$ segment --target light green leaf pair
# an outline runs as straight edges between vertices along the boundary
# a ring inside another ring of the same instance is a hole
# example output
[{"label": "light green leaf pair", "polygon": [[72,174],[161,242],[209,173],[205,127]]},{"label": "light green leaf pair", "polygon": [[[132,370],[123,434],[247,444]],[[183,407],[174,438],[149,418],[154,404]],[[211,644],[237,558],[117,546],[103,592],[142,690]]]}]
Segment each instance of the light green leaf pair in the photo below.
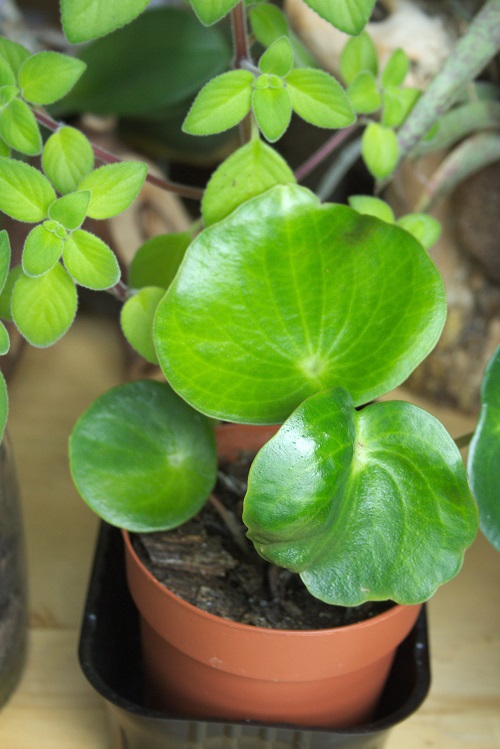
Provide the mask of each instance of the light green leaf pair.
[{"label": "light green leaf pair", "polygon": [[122,385],[104,394],[82,415],[75,426],[70,439],[70,466],[74,482],[82,496],[94,512],[111,524],[133,531],[146,532],[173,528],[193,517],[202,507],[215,483],[217,465],[216,446],[212,427],[208,420],[192,409],[164,383],[143,380]]},{"label": "light green leaf pair", "polygon": [[479,422],[469,448],[468,461],[468,468],[472,487],[480,512],[480,527],[486,537],[495,548],[500,552],[500,493],[499,476],[500,454],[500,345],[491,358],[485,371],[481,389],[481,410]]},{"label": "light green leaf pair", "polygon": [[353,606],[369,600],[392,600],[399,603],[414,604],[427,600],[439,586],[454,577],[460,569],[465,549],[473,542],[477,529],[477,512],[460,454],[453,441],[439,422],[421,409],[405,402],[381,402],[356,411],[348,393],[340,387],[311,397],[299,406],[274,437],[259,452],[251,468],[243,516],[249,535],[260,555],[274,563],[300,573],[303,581],[313,595],[330,604]]},{"label": "light green leaf pair", "polygon": [[247,423],[281,423],[309,395],[339,385],[349,390],[356,405],[368,402],[403,382],[436,344],[444,323],[446,309],[442,279],[424,249],[411,235],[397,227],[339,205],[322,205],[310,191],[293,185],[278,186],[246,202],[221,221],[208,227],[190,244],[179,271],[157,309],[154,331],[156,353],[167,380],[192,406],[215,418]]},{"label": "light green leaf pair", "polygon": [[348,201],[350,206],[360,213],[366,215],[371,215],[389,223],[395,223],[400,227],[404,229],[414,236],[421,244],[425,249],[429,249],[439,238],[441,231],[441,226],[438,220],[428,214],[422,213],[414,213],[408,214],[396,220],[394,213],[390,205],[383,200],[372,196],[358,195],[354,195],[349,197]]}]

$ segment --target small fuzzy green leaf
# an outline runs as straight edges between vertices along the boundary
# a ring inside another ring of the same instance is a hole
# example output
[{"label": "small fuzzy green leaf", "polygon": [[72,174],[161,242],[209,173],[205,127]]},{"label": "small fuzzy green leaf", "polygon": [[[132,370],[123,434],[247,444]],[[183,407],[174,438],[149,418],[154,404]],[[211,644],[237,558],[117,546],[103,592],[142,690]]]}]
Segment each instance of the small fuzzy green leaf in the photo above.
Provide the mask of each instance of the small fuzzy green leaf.
[{"label": "small fuzzy green leaf", "polygon": [[27,155],[32,156],[40,154],[42,150],[42,141],[38,125],[32,111],[26,103],[18,98],[14,98],[0,113],[0,137],[13,149]]},{"label": "small fuzzy green leaf", "polygon": [[76,486],[83,498],[95,512],[109,523],[132,531],[143,532],[171,529],[187,521],[201,509],[215,483],[217,467],[216,445],[212,427],[208,420],[192,409],[165,383],[143,380],[118,386],[97,399],[79,419],[71,434],[69,448],[71,473]]},{"label": "small fuzzy green leaf", "polygon": [[18,73],[20,68],[26,59],[31,56],[31,52],[23,46],[4,37],[0,37],[0,56],[5,59],[16,76]]},{"label": "small fuzzy green leaf", "polygon": [[253,76],[249,71],[241,70],[233,70],[216,77],[204,86],[196,98],[183,124],[183,131],[195,135],[207,135],[222,132],[238,124],[246,115],[250,109],[251,103]]},{"label": "small fuzzy green leaf", "polygon": [[404,50],[397,48],[390,56],[382,72],[381,79],[381,83],[384,88],[386,87],[393,86],[397,87],[402,85],[408,73],[409,67],[409,60],[408,56]]},{"label": "small fuzzy green leaf", "polygon": [[131,288],[138,289],[148,286],[155,286],[167,289],[175,276],[186,251],[192,239],[191,235],[187,232],[176,233],[159,235],[148,240],[138,249],[131,262],[128,273],[128,283]]},{"label": "small fuzzy green leaf", "polygon": [[348,86],[347,93],[355,111],[360,114],[371,114],[379,109],[382,103],[382,98],[378,86],[376,78],[371,71],[365,70],[359,73]]},{"label": "small fuzzy green leaf", "polygon": [[437,219],[425,213],[414,213],[403,216],[397,220],[397,225],[408,231],[422,244],[425,249],[429,249],[439,238],[441,231],[441,225]]},{"label": "small fuzzy green leaf", "polygon": [[64,32],[68,40],[73,44],[84,42],[104,35],[128,23],[141,13],[148,6],[149,0],[61,0],[61,19]]},{"label": "small fuzzy green leaf", "polygon": [[71,231],[80,227],[86,216],[91,197],[90,190],[80,190],[82,191],[73,192],[58,199],[49,207],[48,214],[51,219],[63,225],[66,229]]},{"label": "small fuzzy green leaf", "polygon": [[332,128],[341,128],[346,127],[355,121],[355,114],[347,94],[338,82],[331,76],[323,71],[307,68],[293,70],[286,79],[286,85],[294,111],[305,120],[319,127]]},{"label": "small fuzzy green leaf", "polygon": [[342,51],[340,59],[340,68],[342,76],[346,84],[350,84],[361,72],[366,71],[370,72],[377,77],[378,69],[378,59],[376,47],[373,41],[367,32],[363,32],[358,36],[354,37],[347,42]]},{"label": "small fuzzy green leaf", "polygon": [[11,300],[14,287],[18,279],[22,273],[22,268],[20,264],[11,269],[7,277],[7,279],[3,289],[0,295],[0,318],[8,321],[12,321],[11,304]]},{"label": "small fuzzy green leaf", "polygon": [[31,277],[37,277],[44,274],[53,268],[60,258],[63,250],[63,240],[50,231],[43,225],[37,225],[28,235],[24,245],[22,259],[22,267],[25,274]]},{"label": "small fuzzy green leaf", "polygon": [[454,577],[461,567],[465,550],[473,541],[477,531],[477,512],[459,450],[442,425],[431,415],[411,404],[402,402],[380,402],[356,412],[348,392],[340,388],[312,396],[299,406],[274,437],[260,450],[251,468],[244,505],[243,519],[259,554],[269,561],[299,573],[306,586],[314,596],[330,604],[352,606],[368,601],[389,599],[402,604],[417,604],[430,598],[439,586]]},{"label": "small fuzzy green leaf", "polygon": [[75,318],[77,306],[77,295],[75,284],[61,264],[57,263],[49,272],[36,278],[31,278],[24,275],[20,275],[14,287],[11,305],[13,319],[20,332],[33,346],[46,347],[53,344],[65,334]]},{"label": "small fuzzy green leaf", "polygon": [[372,196],[360,195],[353,195],[348,198],[349,205],[360,214],[370,215],[392,224],[396,220],[392,208],[383,200]]},{"label": "small fuzzy green leaf", "polygon": [[0,320],[0,356],[6,355],[10,348],[10,339],[9,334],[4,324]]},{"label": "small fuzzy green leaf", "polygon": [[375,4],[375,0],[334,0],[305,0],[306,4],[327,21],[337,28],[346,33],[352,35],[360,34],[370,17],[372,11]]},{"label": "small fuzzy green leaf", "polygon": [[116,284],[120,277],[120,270],[116,257],[110,248],[98,237],[84,230],[79,229],[73,231],[65,243],[63,253],[63,260],[68,272],[79,285],[95,290],[104,290],[110,288]]},{"label": "small fuzzy green leaf", "polygon": [[0,210],[16,220],[34,223],[43,220],[46,216],[49,205],[55,200],[56,196],[51,184],[42,173],[35,168],[23,162],[13,159],[1,157],[0,162]]},{"label": "small fuzzy green leaf", "polygon": [[42,155],[42,166],[45,173],[58,191],[64,194],[76,191],[81,181],[94,169],[94,154],[90,142],[81,132],[72,127],[64,126],[50,136],[45,144]]},{"label": "small fuzzy green leaf", "polygon": [[370,123],[364,131],[362,139],[362,155],[366,165],[371,174],[377,179],[381,179],[388,176],[392,173],[398,162],[398,142],[394,131],[377,123]]},{"label": "small fuzzy green leaf", "polygon": [[232,8],[237,4],[238,0],[190,0],[192,6],[199,19],[204,25],[209,26],[220,20],[229,13]]},{"label": "small fuzzy green leaf", "polygon": [[212,175],[206,187],[202,201],[202,211],[205,224],[207,226],[224,218],[242,203],[255,196],[278,184],[288,184],[295,183],[295,178],[290,168],[283,158],[272,148],[263,141],[256,138],[230,155],[217,169]]},{"label": "small fuzzy green leaf", "polygon": [[125,337],[131,346],[146,360],[154,364],[158,363],[153,341],[153,321],[157,306],[164,294],[166,289],[155,287],[144,287],[126,301],[122,308],[121,315],[121,326]]},{"label": "small fuzzy green leaf", "polygon": [[8,234],[6,230],[1,230],[0,233],[0,293],[3,291],[8,277],[10,265],[11,255],[10,242]]},{"label": "small fuzzy green leaf", "polygon": [[48,105],[63,97],[71,90],[82,74],[85,69],[85,63],[76,58],[53,51],[42,51],[26,59],[19,71],[19,82],[24,98],[33,104],[40,105]]},{"label": "small fuzzy green leaf", "polygon": [[266,48],[271,46],[279,37],[289,35],[288,23],[285,15],[281,9],[274,5],[266,3],[261,3],[250,8],[250,21],[252,29],[256,39]]},{"label": "small fuzzy green leaf", "polygon": [[262,73],[274,74],[281,77],[287,76],[290,72],[293,66],[293,51],[290,42],[286,36],[281,36],[264,52],[259,61],[259,68]]},{"label": "small fuzzy green leaf", "polygon": [[3,87],[15,88],[17,82],[15,74],[7,60],[0,55],[0,86]]},{"label": "small fuzzy green leaf", "polygon": [[0,158],[9,158],[11,154],[11,150],[9,146],[0,138]]},{"label": "small fuzzy green leaf", "polygon": [[4,85],[0,87],[0,109],[8,105],[11,101],[17,97],[19,93],[19,90],[16,86]]},{"label": "small fuzzy green leaf", "polygon": [[87,212],[88,217],[96,219],[106,219],[117,215],[129,207],[137,197],[147,176],[147,167],[145,163],[131,161],[105,165],[93,171],[84,178],[78,187],[79,191],[91,191],[91,197]]},{"label": "small fuzzy green leaf", "polygon": [[3,375],[0,370],[0,443],[3,438],[3,436],[7,420],[8,412],[8,399],[7,388],[5,380]]},{"label": "small fuzzy green leaf", "polygon": [[383,93],[383,101],[382,124],[387,127],[399,127],[406,119],[422,92],[416,88],[405,88],[387,87]]},{"label": "small fuzzy green leaf", "polygon": [[495,548],[500,552],[500,511],[498,469],[500,462],[500,345],[491,358],[485,371],[481,388],[481,410],[479,422],[469,448],[468,459],[468,468],[472,487],[480,512],[480,527],[486,537]]},{"label": "small fuzzy green leaf", "polygon": [[253,111],[260,129],[263,134],[269,142],[275,142],[282,136],[288,127],[291,119],[292,111],[290,96],[287,90],[282,87],[278,88],[274,88],[270,87],[259,89],[254,89],[252,96],[252,105]]}]

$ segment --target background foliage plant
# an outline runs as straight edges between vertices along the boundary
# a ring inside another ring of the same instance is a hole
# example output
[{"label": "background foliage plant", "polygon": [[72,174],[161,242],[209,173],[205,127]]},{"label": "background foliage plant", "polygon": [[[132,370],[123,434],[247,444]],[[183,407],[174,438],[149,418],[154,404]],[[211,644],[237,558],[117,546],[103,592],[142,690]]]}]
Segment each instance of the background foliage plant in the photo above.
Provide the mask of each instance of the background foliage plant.
[{"label": "background foliage plant", "polygon": [[[23,248],[21,265],[11,269],[8,233],[0,232],[0,310],[33,346],[49,346],[67,332],[77,312],[78,287],[110,291],[123,302],[120,320],[125,339],[148,361],[161,367],[165,381],[143,380],[122,385],[101,396],[78,420],[70,439],[70,463],[75,484],[89,506],[107,521],[134,531],[170,530],[196,514],[212,491],[217,470],[213,421],[280,425],[276,435],[259,451],[251,470],[243,514],[249,537],[262,557],[300,574],[310,593],[327,602],[350,606],[369,600],[424,601],[457,572],[477,530],[479,504],[484,532],[497,545],[499,521],[493,466],[500,452],[498,355],[489,366],[483,388],[483,410],[468,462],[475,498],[457,445],[434,417],[407,403],[377,400],[405,381],[436,344],[445,322],[446,304],[443,283],[427,251],[439,236],[439,223],[425,212],[433,197],[405,216],[396,216],[380,193],[404,157],[457,137],[447,113],[500,44],[500,2],[488,0],[443,70],[424,93],[405,85],[410,63],[404,50],[396,50],[383,67],[365,30],[375,0],[305,0],[324,19],[351,35],[341,56],[341,81],[320,69],[289,28],[286,14],[274,4],[233,0],[193,0],[181,7],[145,11],[145,0],[61,0],[62,25],[70,43],[91,42],[70,56],[48,51],[34,53],[7,39],[0,40],[0,210],[14,220],[32,224]],[[212,173],[203,191],[157,179],[165,189],[201,199],[200,217],[187,232],[157,236],[138,248],[125,280],[110,246],[86,228],[86,219],[106,220],[128,209],[151,174],[141,161],[123,161],[100,151],[77,129],[52,119],[88,109],[138,121],[181,123],[185,135],[206,137],[231,132],[230,152]],[[275,146],[296,116],[317,127],[332,131],[322,154],[344,143],[359,128],[363,159],[376,184],[376,195],[350,195],[348,206],[321,202],[297,177]],[[463,112],[459,134],[467,134],[499,114],[483,107]],[[4,427],[8,411],[4,377],[0,379],[0,424]],[[0,352],[8,352],[8,333],[1,325]],[[488,26],[488,49],[480,43]],[[454,181],[439,181],[441,193]],[[234,50],[227,40],[229,19]],[[466,164],[483,163],[476,154]]]}]

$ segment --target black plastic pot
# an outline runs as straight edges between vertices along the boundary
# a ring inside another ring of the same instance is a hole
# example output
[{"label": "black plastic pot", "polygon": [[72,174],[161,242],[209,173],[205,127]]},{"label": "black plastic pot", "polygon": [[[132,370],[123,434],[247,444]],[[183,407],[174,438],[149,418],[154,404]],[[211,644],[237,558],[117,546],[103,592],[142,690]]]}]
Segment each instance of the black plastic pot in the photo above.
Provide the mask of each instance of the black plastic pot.
[{"label": "black plastic pot", "polygon": [[122,539],[119,531],[103,524],[99,536],[82,626],[79,653],[81,667],[88,680],[104,699],[109,717],[110,749],[381,749],[391,728],[415,712],[425,698],[430,685],[430,676],[426,618],[424,609],[411,633],[400,647],[374,721],[354,729],[337,730],[307,729],[285,725],[271,726],[252,722],[236,723],[181,718],[149,709],[144,702],[137,612],[128,592],[125,579]]}]

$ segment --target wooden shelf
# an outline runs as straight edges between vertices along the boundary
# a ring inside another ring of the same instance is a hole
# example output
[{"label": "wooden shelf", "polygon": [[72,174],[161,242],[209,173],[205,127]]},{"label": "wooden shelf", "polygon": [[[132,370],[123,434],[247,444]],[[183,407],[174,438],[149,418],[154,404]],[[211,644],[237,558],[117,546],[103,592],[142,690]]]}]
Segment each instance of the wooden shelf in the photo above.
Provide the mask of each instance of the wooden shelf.
[{"label": "wooden shelf", "polygon": [[[49,350],[26,349],[10,386],[11,408],[9,427],[16,457],[23,504],[29,572],[30,598],[29,655],[19,687],[0,713],[0,746],[9,749],[103,749],[107,748],[106,717],[102,700],[87,683],[80,670],[77,658],[79,627],[97,531],[97,521],[78,496],[72,484],[67,463],[67,438],[78,415],[97,395],[123,379],[123,353],[116,328],[109,319],[82,317],[64,339]],[[481,536],[468,553],[461,575],[438,592],[429,605],[433,681],[430,695],[418,713],[392,731],[385,749],[500,749],[500,559]],[[470,430],[472,420],[442,409],[437,412],[454,435]]]}]

